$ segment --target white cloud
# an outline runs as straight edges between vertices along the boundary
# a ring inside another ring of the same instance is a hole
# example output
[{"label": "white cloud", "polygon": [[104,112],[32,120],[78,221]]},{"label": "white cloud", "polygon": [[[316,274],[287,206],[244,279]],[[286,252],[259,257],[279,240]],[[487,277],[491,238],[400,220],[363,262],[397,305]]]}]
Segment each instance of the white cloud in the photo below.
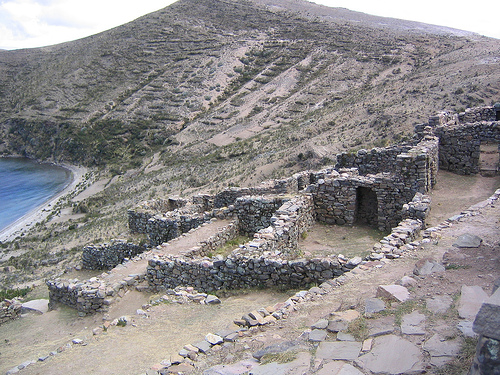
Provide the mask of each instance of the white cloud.
[{"label": "white cloud", "polygon": [[80,38],[106,30],[125,23],[171,4],[175,0],[151,0],[145,1],[127,0],[4,0],[0,2],[0,48],[7,49],[26,48],[49,45]]},{"label": "white cloud", "polygon": [[[143,15],[162,8],[174,2],[175,0],[14,0],[0,0],[0,48],[7,49],[34,47],[55,44],[88,36],[128,22]],[[500,30],[496,18],[500,12],[500,2],[488,0],[475,0],[474,4],[467,6],[459,5],[456,1],[446,0],[421,0],[417,3],[398,0],[314,0],[314,2],[333,7],[342,7],[370,14],[417,21],[472,31],[500,39]]]},{"label": "white cloud", "polygon": [[379,16],[396,18],[421,22],[475,32],[484,35],[500,39],[500,28],[496,19],[500,13],[500,2],[489,0],[476,0],[472,3],[459,3],[454,0],[420,0],[416,2],[397,0],[312,0],[316,3],[332,7],[342,7],[357,11]]}]

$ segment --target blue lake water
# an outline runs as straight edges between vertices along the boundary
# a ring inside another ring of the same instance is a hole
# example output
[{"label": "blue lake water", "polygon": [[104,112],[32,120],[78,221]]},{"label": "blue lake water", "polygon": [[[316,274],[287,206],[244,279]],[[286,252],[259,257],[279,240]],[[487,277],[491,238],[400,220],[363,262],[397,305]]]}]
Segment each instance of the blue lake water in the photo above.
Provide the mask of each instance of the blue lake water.
[{"label": "blue lake water", "polygon": [[52,165],[36,163],[28,159],[20,158],[0,158],[0,231],[48,200],[64,189],[67,184],[71,182],[72,175],[70,171],[66,169]]}]

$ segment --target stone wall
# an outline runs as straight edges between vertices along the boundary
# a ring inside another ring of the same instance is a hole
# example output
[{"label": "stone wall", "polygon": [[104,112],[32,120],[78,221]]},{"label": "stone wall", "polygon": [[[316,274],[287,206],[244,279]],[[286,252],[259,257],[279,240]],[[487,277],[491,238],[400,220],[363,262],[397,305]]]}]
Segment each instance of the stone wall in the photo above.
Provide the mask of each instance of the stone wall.
[{"label": "stone wall", "polygon": [[238,221],[237,219],[225,227],[219,229],[217,233],[207,239],[202,241],[183,255],[186,257],[192,258],[197,257],[204,257],[214,253],[218,249],[224,246],[227,242],[236,238],[239,233],[239,228]]},{"label": "stone wall", "polygon": [[234,256],[219,260],[199,259],[193,260],[182,258],[166,258],[150,260],[147,277],[151,287],[156,290],[169,289],[181,285],[190,285],[207,292],[222,289],[227,289],[231,290],[260,287],[281,287],[288,288],[303,287],[311,283],[320,283],[343,273],[342,266],[336,258],[287,260],[263,255],[259,257]]},{"label": "stone wall", "polygon": [[369,150],[360,150],[356,153],[346,153],[336,154],[337,162],[335,167],[338,169],[345,168],[354,168],[358,169],[360,175],[376,174],[383,173],[392,173],[394,180],[400,180],[405,186],[405,196],[409,201],[416,192],[426,193],[434,186],[438,167],[438,139],[432,136],[426,137],[422,136],[420,142],[415,145],[408,145],[410,144],[384,148],[376,148]]},{"label": "stone wall", "polygon": [[486,107],[482,107],[468,108],[463,112],[458,114],[458,119],[460,123],[471,123],[484,121],[489,122],[493,121],[497,121],[497,112],[499,109],[492,106],[488,106]]},{"label": "stone wall", "polygon": [[291,198],[287,198],[278,196],[244,196],[237,199],[234,205],[234,211],[238,219],[241,233],[248,236],[252,236],[261,229],[266,228],[271,225],[271,219],[275,212],[282,206],[284,202]]},{"label": "stone wall", "polygon": [[92,314],[99,312],[106,312],[115,299],[123,296],[128,288],[136,285],[145,279],[145,274],[130,275],[110,285],[102,278],[96,277],[83,281],[75,280],[64,280],[60,279],[52,280],[48,280],[46,284],[49,290],[49,308],[52,309],[59,303],[76,309],[81,315]]},{"label": "stone wall", "polygon": [[15,299],[9,300],[7,299],[0,302],[0,325],[6,322],[20,317],[22,308],[21,304]]},{"label": "stone wall", "polygon": [[298,181],[296,176],[284,179],[266,181],[256,187],[241,188],[231,187],[217,194],[213,199],[213,208],[229,207],[231,205],[235,204],[237,199],[244,196],[261,195],[294,194],[298,192]]},{"label": "stone wall", "polygon": [[233,289],[277,285],[288,287],[304,286],[312,282],[320,282],[344,272],[342,267],[337,259],[307,260],[291,260],[287,258],[297,250],[300,234],[306,231],[314,221],[313,201],[311,196],[305,195],[288,199],[275,213],[270,219],[271,225],[258,231],[251,242],[241,246],[235,250],[225,259],[188,259],[184,257],[174,257],[164,256],[149,261],[147,276],[150,287],[155,290],[164,288],[169,289],[182,285],[189,285],[204,291],[211,291],[223,288]]},{"label": "stone wall", "polygon": [[[345,173],[339,177],[320,181],[308,187],[307,191],[313,195],[316,215],[317,220],[328,224],[336,224],[341,225],[358,223],[362,217],[364,223],[375,227],[383,231],[388,231],[401,220],[401,207],[410,200],[403,195],[405,185],[395,180],[389,174],[384,174],[365,176],[355,176]],[[364,207],[371,204],[375,205],[371,209],[372,217],[368,218],[362,213],[366,211]],[[363,191],[375,193],[373,197],[366,196],[370,202],[365,201],[361,195]]]},{"label": "stone wall", "polygon": [[169,241],[191,230],[212,219],[213,215],[209,212],[195,213],[185,213],[174,211],[164,215],[157,215],[149,218],[146,227],[146,232],[148,235],[150,246],[156,246]]},{"label": "stone wall", "polygon": [[470,124],[450,125],[446,125],[440,126],[434,129],[434,133],[439,137],[439,164],[440,168],[459,174],[466,175],[479,173],[480,146],[482,142],[493,142],[500,143],[500,122],[496,121],[494,122],[479,122]]},{"label": "stone wall", "polygon": [[408,219],[420,220],[424,225],[427,218],[430,213],[431,207],[431,200],[429,196],[417,192],[411,202],[403,205],[402,212],[402,216],[403,220]]},{"label": "stone wall", "polygon": [[130,259],[147,250],[147,246],[133,244],[118,240],[116,240],[108,244],[90,245],[83,248],[82,259],[82,268],[86,269],[95,270],[111,269],[120,264],[127,258]]},{"label": "stone wall", "polygon": [[383,172],[393,173],[397,165],[397,157],[399,154],[409,152],[412,147],[411,145],[402,145],[398,146],[383,148],[375,148],[368,150],[363,149],[358,151],[355,153],[341,153],[336,155],[336,162],[335,169],[350,168],[356,168],[361,175],[384,173]]},{"label": "stone wall", "polygon": [[187,205],[188,201],[187,200],[175,197],[170,197],[166,199],[156,199],[143,202],[135,207],[134,209],[128,210],[128,218],[129,230],[133,233],[147,233],[147,221],[152,217],[159,213],[164,213],[179,209]]}]

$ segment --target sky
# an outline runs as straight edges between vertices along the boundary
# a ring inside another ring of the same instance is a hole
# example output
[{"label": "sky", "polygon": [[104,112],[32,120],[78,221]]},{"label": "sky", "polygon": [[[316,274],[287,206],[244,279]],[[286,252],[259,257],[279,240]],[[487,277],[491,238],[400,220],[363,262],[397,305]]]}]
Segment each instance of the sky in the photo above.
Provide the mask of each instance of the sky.
[{"label": "sky", "polygon": [[[174,2],[173,0],[7,0],[0,0],[0,49],[14,49],[46,46],[85,37],[131,21],[143,15],[160,9]],[[389,0],[315,0],[316,3],[332,7],[341,7],[374,15],[397,18],[445,26],[465,30],[500,39],[500,30],[497,19],[500,14],[500,2],[493,0],[477,0],[464,6],[455,0],[425,0],[413,1]]]}]

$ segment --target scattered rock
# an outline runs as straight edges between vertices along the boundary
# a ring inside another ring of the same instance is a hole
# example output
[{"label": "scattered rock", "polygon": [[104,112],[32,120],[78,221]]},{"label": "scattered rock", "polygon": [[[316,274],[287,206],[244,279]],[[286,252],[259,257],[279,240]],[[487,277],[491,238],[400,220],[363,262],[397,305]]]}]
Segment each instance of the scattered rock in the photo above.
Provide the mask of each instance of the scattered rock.
[{"label": "scattered rock", "polygon": [[311,326],[311,329],[326,329],[329,323],[330,322],[326,319],[321,319],[319,320]]},{"label": "scattered rock", "polygon": [[205,336],[205,340],[212,345],[216,345],[220,344],[224,342],[223,338],[217,335],[210,333]]},{"label": "scattered rock", "polygon": [[458,237],[453,246],[460,248],[476,248],[480,246],[482,242],[481,238],[477,236],[472,234],[467,233]]},{"label": "scattered rock", "polygon": [[387,298],[399,302],[403,302],[409,299],[410,295],[406,287],[398,285],[380,285],[377,290],[376,298],[377,297]]},{"label": "scattered rock", "polygon": [[209,351],[212,346],[210,343],[204,340],[194,344],[192,345],[198,348],[200,352],[205,353],[205,354]]},{"label": "scattered rock", "polygon": [[423,276],[435,273],[438,273],[445,272],[445,268],[444,266],[433,259],[429,258],[425,258],[420,260],[415,264],[415,267],[413,273],[418,276]]},{"label": "scattered rock", "polygon": [[189,373],[193,372],[195,368],[191,365],[186,363],[179,363],[181,364],[174,365],[168,368],[168,373],[177,374],[182,374]]},{"label": "scattered rock", "polygon": [[372,314],[385,310],[386,306],[384,301],[378,298],[369,298],[365,300],[365,314],[369,316]]},{"label": "scattered rock", "polygon": [[221,302],[221,300],[216,296],[212,295],[208,295],[205,300],[205,303],[211,305],[220,304]]},{"label": "scattered rock", "polygon": [[319,342],[324,341],[327,335],[327,331],[322,329],[313,329],[309,334],[309,341],[314,342]]},{"label": "scattered rock", "polygon": [[409,276],[404,276],[401,280],[401,285],[405,287],[414,287],[417,285],[417,281],[413,278]]}]

